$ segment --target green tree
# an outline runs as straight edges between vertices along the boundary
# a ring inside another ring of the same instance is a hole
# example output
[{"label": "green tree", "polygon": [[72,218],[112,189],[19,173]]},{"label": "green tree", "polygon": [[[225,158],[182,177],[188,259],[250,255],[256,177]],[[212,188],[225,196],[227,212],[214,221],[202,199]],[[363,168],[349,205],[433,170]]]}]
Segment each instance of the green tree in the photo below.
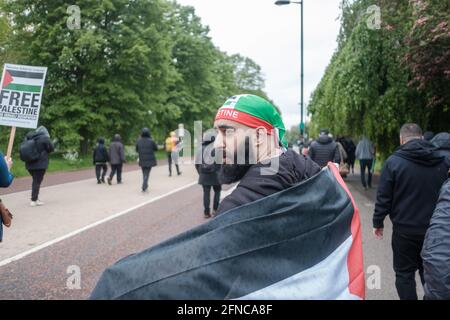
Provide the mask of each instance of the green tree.
[{"label": "green tree", "polygon": [[[332,58],[321,81],[312,96],[309,106],[314,128],[328,127],[337,134],[344,134],[357,136],[364,134],[370,137],[379,147],[383,155],[390,153],[398,144],[398,132],[401,125],[406,122],[417,122],[425,129],[429,128],[435,131],[449,130],[450,112],[444,88],[448,88],[448,79],[445,75],[447,65],[440,63],[448,60],[447,52],[449,47],[441,44],[448,40],[449,34],[442,20],[447,21],[450,16],[449,10],[430,1],[419,1],[426,4],[429,16],[435,14],[437,18],[432,25],[437,30],[433,36],[439,35],[435,42],[425,40],[427,32],[418,33],[416,19],[420,19],[416,14],[415,1],[391,1],[385,0],[376,2],[380,5],[382,16],[381,28],[373,30],[367,27],[368,14],[366,9],[375,2],[365,0],[357,0],[353,2],[343,1],[342,10],[342,24],[338,49]],[[428,57],[432,56],[435,60],[427,64],[424,57],[426,51]],[[428,43],[428,47],[414,47],[414,43]],[[423,81],[418,86],[415,80],[426,80],[426,86]],[[423,78],[413,72],[423,73]],[[422,59],[418,66],[415,59]]]}]

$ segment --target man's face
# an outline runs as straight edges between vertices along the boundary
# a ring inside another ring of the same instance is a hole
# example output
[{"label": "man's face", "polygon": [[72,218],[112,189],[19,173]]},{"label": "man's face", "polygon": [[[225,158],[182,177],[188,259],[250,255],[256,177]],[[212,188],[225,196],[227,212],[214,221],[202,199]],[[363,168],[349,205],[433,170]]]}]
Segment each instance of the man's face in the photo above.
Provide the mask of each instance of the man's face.
[{"label": "man's face", "polygon": [[256,136],[256,129],[251,128],[241,124],[228,120],[219,120],[215,122],[215,127],[217,131],[217,136],[214,143],[214,147],[216,152],[216,157],[222,157],[221,161],[223,164],[219,173],[219,180],[221,184],[228,184],[236,182],[242,179],[252,164],[256,163],[253,154],[252,141],[255,134]]},{"label": "man's face", "polygon": [[[217,134],[214,144],[214,148],[216,149],[216,154],[223,154],[223,163],[228,165],[235,164],[241,165],[245,164],[249,164],[248,160],[245,162],[245,156],[250,150],[256,134],[256,129],[252,128],[230,120],[219,120],[214,123]],[[250,158],[250,163],[257,163],[254,161],[252,162]]]}]

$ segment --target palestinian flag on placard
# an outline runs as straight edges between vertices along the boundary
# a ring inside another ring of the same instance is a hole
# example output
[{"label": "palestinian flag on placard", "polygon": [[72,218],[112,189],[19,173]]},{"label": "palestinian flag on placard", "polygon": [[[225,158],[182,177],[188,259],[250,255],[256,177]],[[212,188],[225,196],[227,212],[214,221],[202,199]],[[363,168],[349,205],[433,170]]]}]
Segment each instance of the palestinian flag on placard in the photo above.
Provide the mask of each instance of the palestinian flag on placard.
[{"label": "palestinian flag on placard", "polygon": [[3,76],[2,83],[2,89],[8,90],[29,92],[34,93],[40,93],[43,85],[45,73],[44,72],[40,72],[20,71],[6,68]]},{"label": "palestinian flag on placard", "polygon": [[364,299],[365,290],[360,219],[357,208],[335,165],[331,164],[317,175],[289,189],[229,211],[198,227],[137,254],[127,257],[105,270],[92,294],[90,299],[243,299],[247,300],[288,299]]}]

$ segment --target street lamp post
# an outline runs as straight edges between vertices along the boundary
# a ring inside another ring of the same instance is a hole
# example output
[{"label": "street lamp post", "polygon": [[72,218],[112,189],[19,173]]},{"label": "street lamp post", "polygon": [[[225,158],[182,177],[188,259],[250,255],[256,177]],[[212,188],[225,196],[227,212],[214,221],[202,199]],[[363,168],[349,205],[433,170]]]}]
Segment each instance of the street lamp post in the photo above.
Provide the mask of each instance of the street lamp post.
[{"label": "street lamp post", "polygon": [[280,6],[284,5],[288,5],[292,3],[299,4],[300,4],[301,12],[301,100],[300,104],[301,108],[301,119],[300,128],[301,138],[303,139],[305,127],[304,120],[304,65],[304,43],[303,38],[304,40],[303,33],[303,1],[290,1],[279,0],[275,2],[275,4]]}]

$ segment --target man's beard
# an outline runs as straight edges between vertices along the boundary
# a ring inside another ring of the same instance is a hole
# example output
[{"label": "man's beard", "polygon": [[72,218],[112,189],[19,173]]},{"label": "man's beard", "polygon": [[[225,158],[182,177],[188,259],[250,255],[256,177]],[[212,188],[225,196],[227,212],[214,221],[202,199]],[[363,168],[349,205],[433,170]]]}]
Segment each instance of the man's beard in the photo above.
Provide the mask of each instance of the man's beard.
[{"label": "man's beard", "polygon": [[237,157],[237,152],[235,152],[233,159],[233,164],[222,164],[218,177],[220,184],[231,184],[240,181],[245,175],[248,171],[252,165],[250,162],[250,150],[249,141],[248,136],[245,140],[245,160],[244,164],[238,164]]}]

